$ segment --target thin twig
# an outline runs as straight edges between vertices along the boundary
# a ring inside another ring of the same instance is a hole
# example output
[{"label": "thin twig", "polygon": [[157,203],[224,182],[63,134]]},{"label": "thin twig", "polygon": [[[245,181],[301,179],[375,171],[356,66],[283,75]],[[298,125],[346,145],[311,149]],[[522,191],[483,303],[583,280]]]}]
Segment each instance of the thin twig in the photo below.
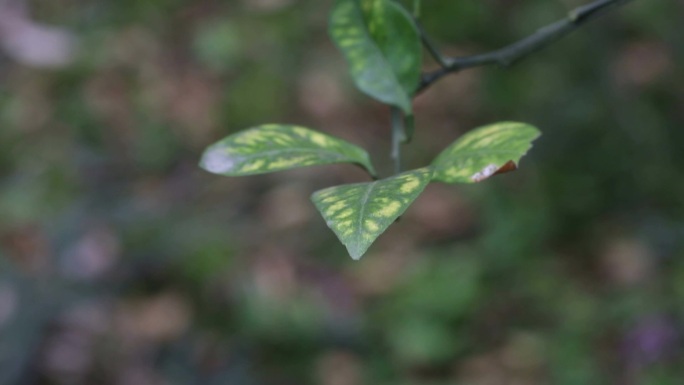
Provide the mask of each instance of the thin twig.
[{"label": "thin twig", "polygon": [[443,69],[447,68],[449,64],[448,65],[447,61],[436,46],[429,37],[424,28],[418,19],[415,19],[415,24],[419,32],[423,45],[433,58],[440,66]]},{"label": "thin twig", "polygon": [[413,3],[413,8],[412,12],[415,19],[418,20],[420,17],[421,0],[414,0]]},{"label": "thin twig", "polygon": [[[416,93],[418,95],[444,76],[469,68],[480,66],[496,64],[506,67],[511,65],[530,54],[541,49],[577,29],[585,23],[603,14],[613,8],[626,4],[633,0],[597,0],[589,4],[577,8],[570,12],[566,18],[546,26],[540,29],[528,37],[495,51],[477,55],[445,59],[446,65],[439,69],[424,74],[420,85]],[[426,45],[429,51],[431,46]],[[437,50],[437,55],[440,56]]]}]

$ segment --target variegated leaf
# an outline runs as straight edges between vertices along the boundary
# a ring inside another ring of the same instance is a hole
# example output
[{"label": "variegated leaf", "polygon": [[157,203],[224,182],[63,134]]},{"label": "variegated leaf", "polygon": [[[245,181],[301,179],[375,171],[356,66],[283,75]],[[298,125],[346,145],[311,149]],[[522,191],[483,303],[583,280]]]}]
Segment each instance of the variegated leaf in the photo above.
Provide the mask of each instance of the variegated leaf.
[{"label": "variegated leaf", "polygon": [[312,200],[328,225],[346,247],[351,257],[356,260],[360,259],[374,241],[380,235],[398,218],[419,195],[430,181],[432,172],[428,167],[416,170],[409,171],[390,178],[367,183],[352,184],[333,187],[313,193]]},{"label": "variegated leaf", "polygon": [[365,93],[381,102],[401,108],[407,114],[411,114],[411,100],[420,79],[422,52],[420,37],[412,18],[401,6],[390,0],[338,0],[332,12],[330,22],[330,35],[345,56],[351,68],[351,73],[357,87]]},{"label": "variegated leaf", "polygon": [[433,180],[449,183],[473,183],[482,181],[496,174],[516,170],[520,160],[532,146],[532,142],[541,135],[537,128],[527,124],[512,122],[502,122],[478,128],[464,135],[440,154],[432,163],[432,168],[434,169]]},{"label": "variegated leaf", "polygon": [[304,127],[289,125],[270,124],[256,127],[233,134],[207,148],[202,157],[200,166],[210,172],[230,176],[240,176],[267,173],[306,166],[348,162],[360,165],[366,169],[374,176],[375,172],[366,151],[359,147],[345,141]]}]

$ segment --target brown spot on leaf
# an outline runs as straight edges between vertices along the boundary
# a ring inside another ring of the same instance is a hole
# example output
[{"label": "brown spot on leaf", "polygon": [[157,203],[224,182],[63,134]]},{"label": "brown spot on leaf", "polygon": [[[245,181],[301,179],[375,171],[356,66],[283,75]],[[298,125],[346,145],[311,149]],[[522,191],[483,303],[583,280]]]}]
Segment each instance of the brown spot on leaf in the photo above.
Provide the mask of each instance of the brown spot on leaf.
[{"label": "brown spot on leaf", "polygon": [[517,164],[514,162],[509,160],[509,161],[497,170],[494,174],[495,175],[516,171],[518,168]]}]

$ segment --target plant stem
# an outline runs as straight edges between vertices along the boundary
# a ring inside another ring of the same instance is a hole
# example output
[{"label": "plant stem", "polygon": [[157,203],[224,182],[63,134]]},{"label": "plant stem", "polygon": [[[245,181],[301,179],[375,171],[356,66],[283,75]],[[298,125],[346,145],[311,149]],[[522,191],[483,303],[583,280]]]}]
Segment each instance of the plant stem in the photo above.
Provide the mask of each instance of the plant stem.
[{"label": "plant stem", "polygon": [[404,118],[403,122],[404,126],[404,139],[403,143],[407,144],[411,142],[413,136],[415,131],[415,120],[414,115],[405,115]]},{"label": "plant stem", "polygon": [[406,139],[404,128],[404,124],[402,112],[399,108],[393,107],[391,109],[392,140],[391,143],[392,144],[391,155],[394,165],[394,170],[395,174],[400,174],[402,169],[401,164],[401,145]]},{"label": "plant stem", "polygon": [[[500,49],[487,53],[469,56],[444,59],[444,64],[440,69],[424,74],[416,95],[425,90],[444,76],[469,68],[480,66],[496,64],[506,67],[511,65],[530,54],[539,50],[570,33],[589,21],[605,13],[611,9],[625,4],[633,0],[597,0],[589,4],[577,8],[571,11],[566,18],[541,28],[531,35],[514,43]],[[425,37],[423,41],[427,49],[432,52],[431,45],[425,44]],[[421,31],[422,36],[426,35]],[[440,57],[439,52],[435,50]]]}]

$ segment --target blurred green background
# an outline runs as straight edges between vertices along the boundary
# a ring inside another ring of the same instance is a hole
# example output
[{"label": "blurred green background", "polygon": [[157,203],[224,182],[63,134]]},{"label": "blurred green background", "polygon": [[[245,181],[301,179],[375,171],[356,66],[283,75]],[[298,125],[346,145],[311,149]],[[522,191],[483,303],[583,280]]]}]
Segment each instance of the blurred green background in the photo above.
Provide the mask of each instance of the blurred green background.
[{"label": "blurred green background", "polygon": [[[472,186],[431,185],[401,220],[384,234],[359,263],[351,260],[307,199],[313,191],[327,186],[364,180],[363,174],[350,166],[315,167],[275,174],[232,179],[211,175],[196,167],[203,148],[229,134],[260,123],[300,123],[368,147],[384,175],[390,172],[388,110],[354,90],[343,59],[327,38],[326,23],[331,2],[310,0],[66,0],[36,1],[0,0],[0,384],[250,384],[397,385],[681,384],[684,377],[684,73],[684,4],[680,1],[634,1],[509,69],[481,68],[449,77],[416,99],[417,131],[414,143],[405,149],[407,167],[422,167],[449,143],[473,127],[501,120],[529,121],[544,132],[518,171]],[[450,56],[489,51],[523,37],[584,2],[577,0],[424,0],[422,18],[427,29]]]}]

